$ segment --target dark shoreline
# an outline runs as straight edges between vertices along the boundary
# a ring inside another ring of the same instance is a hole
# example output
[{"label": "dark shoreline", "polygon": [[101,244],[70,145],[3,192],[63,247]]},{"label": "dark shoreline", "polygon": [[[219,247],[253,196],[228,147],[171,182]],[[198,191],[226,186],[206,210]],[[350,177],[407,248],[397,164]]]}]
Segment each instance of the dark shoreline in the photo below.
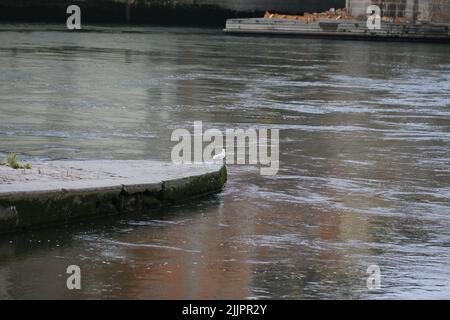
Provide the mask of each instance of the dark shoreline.
[{"label": "dark shoreline", "polygon": [[[187,6],[181,5],[175,6],[166,6],[156,5],[151,7],[141,6],[131,7],[128,22],[126,16],[124,4],[110,2],[106,7],[90,6],[86,3],[74,1],[73,3],[80,6],[82,14],[82,24],[86,23],[91,24],[110,24],[151,25],[195,26],[223,26],[228,18],[261,17],[265,13],[261,11],[239,12],[225,9],[214,6],[204,6],[195,5]],[[57,23],[65,24],[68,17],[65,5],[55,6],[32,5],[25,8],[8,6],[0,3],[0,23]]]},{"label": "dark shoreline", "polygon": [[194,3],[182,0],[178,1],[170,0],[136,0],[134,4],[128,5],[125,0],[120,1],[104,0],[44,0],[38,1],[34,0],[0,0],[0,22],[30,22],[53,23],[65,23],[68,16],[66,12],[67,7],[71,5],[78,5],[81,10],[82,23],[99,23],[143,25],[210,26],[223,26],[227,19],[236,18],[243,18],[262,17],[266,11],[290,14],[302,14],[306,12],[319,12],[327,10],[331,7],[340,8],[345,6],[345,0],[301,0],[297,1],[291,0],[281,4],[275,0],[271,1],[251,1],[244,6],[235,6],[225,0],[223,2],[205,1]]}]

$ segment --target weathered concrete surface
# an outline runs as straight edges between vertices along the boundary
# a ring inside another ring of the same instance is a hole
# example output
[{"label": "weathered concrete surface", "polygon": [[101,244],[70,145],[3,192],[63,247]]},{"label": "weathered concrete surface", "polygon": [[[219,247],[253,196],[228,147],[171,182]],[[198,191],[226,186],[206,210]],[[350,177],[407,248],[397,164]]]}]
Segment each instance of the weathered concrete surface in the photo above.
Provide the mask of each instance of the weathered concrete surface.
[{"label": "weathered concrete surface", "polygon": [[217,164],[179,165],[155,161],[112,161],[61,161],[34,163],[31,170],[15,170],[5,166],[0,166],[0,233],[22,229],[39,227],[79,219],[97,216],[118,214],[128,212],[136,212],[219,191],[227,180],[226,167]]},{"label": "weathered concrete surface", "polygon": [[225,32],[231,34],[242,34],[283,35],[307,37],[321,37],[333,39],[378,40],[403,41],[441,42],[450,43],[450,25],[445,25],[399,24],[382,22],[380,30],[369,30],[366,25],[366,21],[354,20],[322,20],[308,23],[301,21],[278,19],[251,18],[249,19],[227,19]]}]

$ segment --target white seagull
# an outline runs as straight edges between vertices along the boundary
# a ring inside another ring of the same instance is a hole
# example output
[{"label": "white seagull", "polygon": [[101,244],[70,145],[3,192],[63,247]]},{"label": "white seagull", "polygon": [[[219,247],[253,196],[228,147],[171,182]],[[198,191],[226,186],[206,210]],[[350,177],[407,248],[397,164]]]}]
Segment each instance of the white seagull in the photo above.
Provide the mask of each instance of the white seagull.
[{"label": "white seagull", "polygon": [[213,159],[215,162],[223,160],[226,156],[225,151],[225,149],[222,149],[221,153],[217,154],[213,157]]}]

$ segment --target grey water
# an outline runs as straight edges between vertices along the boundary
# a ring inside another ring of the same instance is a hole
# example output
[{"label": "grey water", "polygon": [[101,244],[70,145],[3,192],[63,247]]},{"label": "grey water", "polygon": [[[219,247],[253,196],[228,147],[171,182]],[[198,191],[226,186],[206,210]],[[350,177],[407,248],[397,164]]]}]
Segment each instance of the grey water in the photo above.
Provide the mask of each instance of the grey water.
[{"label": "grey water", "polygon": [[[52,25],[0,25],[0,157],[15,151],[25,160],[68,159],[153,159],[170,161],[171,133],[179,127],[193,131],[193,121],[203,121],[204,129],[251,128],[280,129],[280,169],[276,176],[261,176],[258,166],[229,165],[229,181],[221,193],[168,208],[0,237],[0,299],[52,298],[74,299],[227,299],[391,299],[450,298],[450,45],[440,44],[362,42],[291,38],[228,36],[215,29],[101,26],[85,28],[87,32],[69,32]],[[66,289],[66,267],[75,264],[81,267],[81,290]],[[371,264],[380,266],[380,289],[368,289],[366,271]]]}]

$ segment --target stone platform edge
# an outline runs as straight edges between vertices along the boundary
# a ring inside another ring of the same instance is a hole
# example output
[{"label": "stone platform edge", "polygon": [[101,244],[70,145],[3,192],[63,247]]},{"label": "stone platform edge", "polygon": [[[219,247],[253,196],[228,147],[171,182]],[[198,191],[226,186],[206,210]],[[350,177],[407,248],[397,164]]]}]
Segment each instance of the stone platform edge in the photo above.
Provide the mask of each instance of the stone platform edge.
[{"label": "stone platform edge", "polygon": [[198,175],[168,180],[156,183],[132,183],[111,185],[100,187],[91,187],[71,189],[62,189],[0,193],[0,233],[16,232],[22,230],[41,228],[53,225],[64,224],[73,221],[103,216],[117,215],[125,213],[134,213],[169,205],[220,191],[227,180],[227,170],[224,164],[219,170]]}]

